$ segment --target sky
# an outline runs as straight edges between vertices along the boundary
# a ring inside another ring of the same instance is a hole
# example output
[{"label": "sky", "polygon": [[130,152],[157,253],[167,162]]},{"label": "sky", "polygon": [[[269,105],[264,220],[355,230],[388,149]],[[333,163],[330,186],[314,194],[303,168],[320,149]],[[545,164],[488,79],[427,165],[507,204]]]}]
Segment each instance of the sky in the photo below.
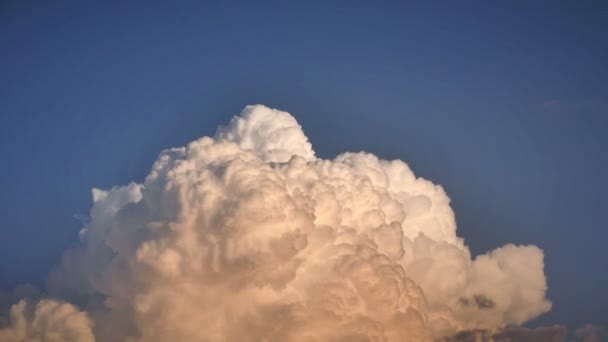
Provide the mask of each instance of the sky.
[{"label": "sky", "polygon": [[49,269],[59,260],[63,251],[77,243],[79,232],[91,206],[91,187],[103,188],[143,180],[160,151],[214,133],[218,125],[225,124],[246,105],[259,103],[293,113],[320,157],[330,158],[344,151],[368,151],[385,159],[403,159],[416,174],[443,186],[451,199],[460,235],[475,255],[507,243],[534,244],[543,249],[552,310],[530,324],[607,324],[605,310],[608,305],[608,235],[605,214],[608,210],[606,173],[608,138],[608,6],[598,1],[513,3],[499,5],[479,2],[433,4],[410,2],[230,2],[132,2],[108,1],[104,3],[5,1],[0,5],[0,152],[2,159],[0,179],[0,289],[9,290],[21,283],[43,284]]}]

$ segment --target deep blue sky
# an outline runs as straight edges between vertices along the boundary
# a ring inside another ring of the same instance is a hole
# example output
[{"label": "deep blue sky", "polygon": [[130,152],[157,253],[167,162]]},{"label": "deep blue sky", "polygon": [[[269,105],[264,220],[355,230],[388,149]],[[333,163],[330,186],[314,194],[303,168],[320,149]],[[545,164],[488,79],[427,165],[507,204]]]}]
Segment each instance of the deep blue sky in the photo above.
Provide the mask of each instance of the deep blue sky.
[{"label": "deep blue sky", "polygon": [[66,248],[76,243],[81,222],[74,216],[86,216],[91,203],[90,189],[143,180],[159,151],[212,133],[246,104],[261,103],[294,113],[321,157],[331,157],[345,150],[367,150],[385,158],[402,158],[420,175],[444,186],[452,198],[460,233],[476,254],[509,242],[538,244],[545,252],[549,294],[555,308],[535,324],[596,322],[605,324],[608,301],[608,209],[606,173],[608,161],[608,5],[599,1],[545,2],[491,5],[486,2],[431,5],[343,1],[332,4],[287,1],[263,4],[224,2],[174,2],[163,5],[118,1],[92,5],[81,1],[2,1],[0,11],[0,289],[8,290],[24,281],[41,284],[48,270]]}]

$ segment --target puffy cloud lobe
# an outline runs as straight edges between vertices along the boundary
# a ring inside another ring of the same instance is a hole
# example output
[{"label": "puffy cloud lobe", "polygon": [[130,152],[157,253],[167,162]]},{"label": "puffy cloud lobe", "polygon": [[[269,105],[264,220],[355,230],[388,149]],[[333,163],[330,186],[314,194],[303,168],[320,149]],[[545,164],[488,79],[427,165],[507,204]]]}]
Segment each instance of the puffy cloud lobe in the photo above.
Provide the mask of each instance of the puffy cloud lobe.
[{"label": "puffy cloud lobe", "polygon": [[297,121],[289,113],[259,105],[251,105],[244,108],[240,115],[233,118],[228,126],[218,128],[216,139],[236,142],[243,150],[253,150],[263,160],[269,162],[285,162],[295,155],[302,157],[307,160],[315,160],[315,155],[312,147]]},{"label": "puffy cloud lobe", "polygon": [[92,324],[86,313],[80,311],[73,305],[53,300],[44,299],[35,304],[22,300],[10,308],[10,323],[8,327],[0,329],[0,341],[7,342],[20,342],[24,341],[33,342],[63,342],[67,341],[80,342],[94,342],[95,340],[91,328]]},{"label": "puffy cloud lobe", "polygon": [[510,324],[520,324],[548,310],[542,251],[534,246],[507,245],[473,259],[462,239],[456,235],[455,217],[443,188],[416,176],[403,161],[385,161],[366,153],[344,153],[331,160],[318,159],[297,121],[288,113],[258,105],[247,107],[225,127],[220,127],[214,138],[204,137],[185,146],[162,152],[144,183],[94,191],[91,219],[81,233],[82,246],[67,252],[48,278],[51,293],[85,307],[95,322],[95,334],[99,341],[165,341],[169,340],[226,341],[258,340],[305,341],[427,341],[464,330],[500,328]]}]

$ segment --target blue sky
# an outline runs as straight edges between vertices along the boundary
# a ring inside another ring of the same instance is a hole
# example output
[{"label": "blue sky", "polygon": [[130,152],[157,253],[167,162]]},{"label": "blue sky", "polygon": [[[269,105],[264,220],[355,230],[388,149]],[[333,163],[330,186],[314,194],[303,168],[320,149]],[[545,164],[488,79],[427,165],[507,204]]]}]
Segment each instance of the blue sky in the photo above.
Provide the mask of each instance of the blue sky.
[{"label": "blue sky", "polygon": [[110,1],[104,3],[7,1],[0,4],[0,152],[3,160],[0,172],[0,289],[8,290],[20,283],[42,284],[45,275],[66,248],[75,244],[81,224],[78,217],[86,216],[91,203],[90,189],[142,180],[160,151],[212,133],[247,104],[261,103],[294,113],[321,157],[331,157],[345,150],[366,150],[385,158],[402,158],[420,175],[444,186],[453,201],[460,233],[475,254],[509,242],[538,244],[544,251],[552,310],[534,324],[564,323],[574,326],[587,322],[604,323],[608,304],[608,236],[605,215],[608,210],[606,175],[608,138],[608,6],[599,2],[545,2],[493,5],[483,2],[424,5],[401,2],[277,2],[273,3],[175,2],[162,4]]}]

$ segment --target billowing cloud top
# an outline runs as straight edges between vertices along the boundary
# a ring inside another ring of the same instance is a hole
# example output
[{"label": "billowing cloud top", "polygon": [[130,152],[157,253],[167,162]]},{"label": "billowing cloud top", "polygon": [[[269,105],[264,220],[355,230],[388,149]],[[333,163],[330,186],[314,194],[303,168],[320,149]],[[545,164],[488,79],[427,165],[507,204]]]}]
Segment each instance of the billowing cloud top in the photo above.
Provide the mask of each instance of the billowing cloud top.
[{"label": "billowing cloud top", "polygon": [[289,113],[259,105],[250,105],[245,107],[240,114],[232,119],[229,125],[218,129],[215,139],[235,142],[242,150],[251,150],[261,159],[267,162],[287,162],[294,156],[299,156],[310,162],[316,158],[312,147],[297,121]]},{"label": "billowing cloud top", "polygon": [[[331,160],[318,159],[299,124],[286,112],[259,105],[248,106],[226,126],[219,128],[214,138],[204,137],[182,147],[162,151],[143,184],[131,184],[106,190],[94,190],[90,221],[82,230],[80,247],[66,252],[60,264],[49,274],[49,293],[86,310],[80,313],[72,304],[40,301],[37,306],[64,305],[80,318],[63,327],[85,341],[134,341],[426,341],[478,329],[494,329],[520,324],[549,310],[551,305],[545,298],[546,282],[543,270],[543,252],[535,246],[506,245],[473,259],[463,240],[456,235],[455,217],[443,188],[415,175],[403,161],[384,161],[369,153],[344,153]],[[11,325],[0,334],[28,334],[29,330],[16,327],[33,325],[17,305]]]}]

